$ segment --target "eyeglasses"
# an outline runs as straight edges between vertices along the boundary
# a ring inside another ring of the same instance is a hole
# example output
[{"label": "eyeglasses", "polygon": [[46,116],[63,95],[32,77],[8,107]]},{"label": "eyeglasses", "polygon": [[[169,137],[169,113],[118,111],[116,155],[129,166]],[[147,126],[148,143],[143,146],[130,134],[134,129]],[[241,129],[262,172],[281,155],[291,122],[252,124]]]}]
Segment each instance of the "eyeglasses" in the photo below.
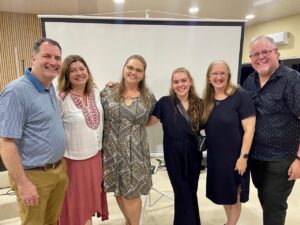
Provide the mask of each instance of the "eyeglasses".
[{"label": "eyeglasses", "polygon": [[131,72],[135,71],[137,73],[143,73],[144,71],[142,69],[138,68],[134,68],[134,67],[130,65],[126,65],[126,68]]},{"label": "eyeglasses", "polygon": [[276,49],[272,49],[270,50],[264,50],[260,52],[256,52],[252,54],[249,55],[250,58],[257,58],[261,55],[264,57],[266,57],[270,55],[273,50],[274,50]]},{"label": "eyeglasses", "polygon": [[216,73],[218,72],[214,72],[209,75],[215,77],[219,76],[224,77],[228,75],[228,74],[224,72]]}]

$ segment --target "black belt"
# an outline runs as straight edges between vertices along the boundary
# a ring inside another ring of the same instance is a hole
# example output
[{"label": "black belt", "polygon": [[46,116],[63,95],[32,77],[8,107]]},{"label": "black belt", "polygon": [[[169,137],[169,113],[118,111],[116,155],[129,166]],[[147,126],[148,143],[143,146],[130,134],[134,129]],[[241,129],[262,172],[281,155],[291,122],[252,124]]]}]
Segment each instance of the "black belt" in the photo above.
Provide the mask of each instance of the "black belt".
[{"label": "black belt", "polygon": [[50,164],[45,164],[44,166],[40,166],[27,169],[25,170],[45,170],[43,171],[50,169],[54,169],[58,167],[62,162],[62,160],[58,160],[57,162]]}]

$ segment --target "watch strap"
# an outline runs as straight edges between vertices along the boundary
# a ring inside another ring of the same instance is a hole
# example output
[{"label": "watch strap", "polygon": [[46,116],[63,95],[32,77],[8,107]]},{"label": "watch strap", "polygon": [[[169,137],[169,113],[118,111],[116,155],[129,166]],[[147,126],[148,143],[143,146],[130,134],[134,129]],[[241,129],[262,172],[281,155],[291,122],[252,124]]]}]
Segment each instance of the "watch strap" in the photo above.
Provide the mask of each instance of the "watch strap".
[{"label": "watch strap", "polygon": [[248,153],[241,153],[242,158],[248,159],[249,155]]}]

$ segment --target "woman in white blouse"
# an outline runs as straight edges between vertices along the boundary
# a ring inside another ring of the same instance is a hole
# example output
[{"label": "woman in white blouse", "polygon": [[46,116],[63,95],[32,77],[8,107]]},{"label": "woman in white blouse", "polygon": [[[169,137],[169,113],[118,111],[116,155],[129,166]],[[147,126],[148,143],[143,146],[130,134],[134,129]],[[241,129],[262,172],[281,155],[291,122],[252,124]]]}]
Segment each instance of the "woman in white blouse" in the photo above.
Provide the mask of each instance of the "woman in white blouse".
[{"label": "woman in white blouse", "polygon": [[64,59],[61,73],[58,79],[58,83],[59,99],[65,132],[66,146],[65,157],[67,164],[69,183],[62,212],[59,221],[59,225],[88,225],[92,224],[91,215],[96,215],[104,220],[108,219],[108,214],[106,194],[102,188],[102,182],[103,178],[102,171],[102,156],[101,152],[102,146],[103,118],[103,110],[100,99],[99,91],[94,84],[92,76],[88,67],[84,59],[77,55],[70,55]]}]

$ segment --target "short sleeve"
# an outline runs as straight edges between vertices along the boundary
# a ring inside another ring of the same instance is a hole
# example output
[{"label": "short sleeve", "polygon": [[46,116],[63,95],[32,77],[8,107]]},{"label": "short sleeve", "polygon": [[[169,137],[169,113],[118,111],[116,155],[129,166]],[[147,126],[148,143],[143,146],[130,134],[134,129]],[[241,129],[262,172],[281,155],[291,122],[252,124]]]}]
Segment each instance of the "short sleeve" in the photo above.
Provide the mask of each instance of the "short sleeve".
[{"label": "short sleeve", "polygon": [[115,91],[115,87],[110,87],[106,86],[100,93],[101,101],[102,105],[106,103],[105,102],[107,101],[108,96],[109,96]]},{"label": "short sleeve", "polygon": [[238,88],[237,91],[240,96],[240,103],[238,111],[240,116],[241,121],[242,120],[251,116],[252,116],[256,115],[255,104],[253,100],[247,91],[241,88]]},{"label": "short sleeve", "polygon": [[285,89],[284,98],[287,100],[285,101],[292,114],[295,115],[296,117],[300,117],[300,74],[295,71],[294,71],[289,80],[288,84]]},{"label": "short sleeve", "polygon": [[163,97],[157,102],[156,103],[154,109],[152,113],[152,115],[160,119],[162,119],[162,107],[164,99],[164,97]]},{"label": "short sleeve", "polygon": [[22,135],[23,126],[25,122],[26,110],[25,105],[20,97],[17,93],[13,88],[7,88],[2,94],[1,92],[0,101],[0,136],[3,137],[9,138],[20,139]]},{"label": "short sleeve", "polygon": [[260,88],[256,86],[256,76],[257,76],[254,71],[254,73],[250,74],[245,81],[243,85],[243,88],[248,94],[249,95],[254,99],[255,99],[257,93],[259,89]]},{"label": "short sleeve", "polygon": [[107,91],[108,87],[105,87],[105,88],[101,90],[100,95],[101,99],[104,99],[107,94]]},{"label": "short sleeve", "polygon": [[62,116],[64,115],[64,111],[63,102],[66,96],[66,94],[62,92],[61,92],[57,94],[57,100],[60,110]]},{"label": "short sleeve", "polygon": [[151,92],[149,92],[150,98],[150,106],[151,104],[150,115],[151,115],[154,109],[157,102],[157,101],[153,93]]},{"label": "short sleeve", "polygon": [[251,78],[249,77],[244,81],[243,86],[244,90],[249,90],[247,91],[251,90],[251,85],[252,87],[251,83],[251,79],[250,81]]}]

